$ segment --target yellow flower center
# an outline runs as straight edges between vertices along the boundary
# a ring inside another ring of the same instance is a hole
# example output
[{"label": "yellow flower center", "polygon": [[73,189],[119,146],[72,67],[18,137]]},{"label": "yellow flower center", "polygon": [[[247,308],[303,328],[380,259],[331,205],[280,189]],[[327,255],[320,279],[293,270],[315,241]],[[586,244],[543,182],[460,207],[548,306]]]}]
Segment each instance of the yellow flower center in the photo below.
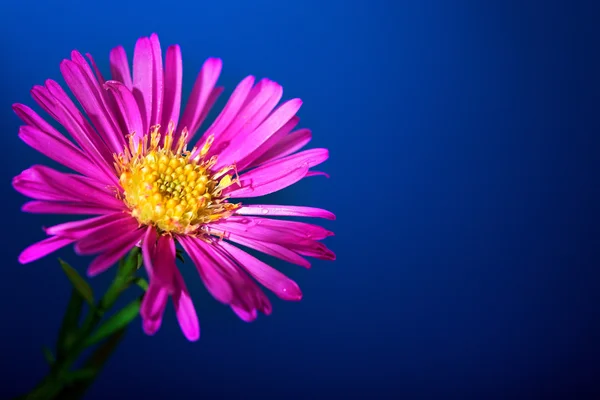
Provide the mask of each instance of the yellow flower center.
[{"label": "yellow flower center", "polygon": [[208,139],[199,153],[194,149],[188,151],[186,147],[187,131],[183,131],[181,136],[173,149],[173,125],[171,124],[161,146],[159,126],[153,127],[151,132],[140,140],[135,140],[133,136],[129,136],[129,145],[123,153],[115,156],[115,165],[120,176],[119,180],[123,191],[122,198],[129,208],[132,215],[143,225],[153,225],[162,233],[190,234],[196,232],[203,224],[230,216],[240,205],[228,203],[221,191],[238,180],[232,178],[236,166],[232,165],[215,172],[210,169],[216,163],[216,156],[207,160],[204,158],[212,142],[212,137]]}]

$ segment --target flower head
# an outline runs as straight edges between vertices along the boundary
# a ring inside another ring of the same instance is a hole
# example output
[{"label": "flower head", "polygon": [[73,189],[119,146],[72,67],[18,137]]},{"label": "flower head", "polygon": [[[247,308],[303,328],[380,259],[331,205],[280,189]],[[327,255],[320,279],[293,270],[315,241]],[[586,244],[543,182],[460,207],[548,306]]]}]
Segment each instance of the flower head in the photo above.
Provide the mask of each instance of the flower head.
[{"label": "flower head", "polygon": [[189,340],[198,340],[200,331],[198,320],[189,292],[175,263],[177,243],[185,250],[193,261],[207,289],[217,300],[230,306],[245,321],[255,320],[258,311],[271,314],[270,302],[255,281],[285,300],[299,300],[302,294],[295,282],[232,243],[254,249],[297,265],[310,267],[306,256],[329,260],[336,256],[319,241],[333,234],[320,226],[302,222],[268,218],[274,216],[298,216],[334,219],[334,215],[326,210],[308,207],[277,205],[244,205],[236,199],[262,196],[282,189],[308,176],[324,174],[310,169],[328,159],[327,149],[299,150],[309,142],[312,133],[306,129],[294,130],[299,121],[296,113],[302,104],[297,98],[277,106],[282,96],[282,87],[268,78],[257,82],[251,75],[238,84],[221,113],[199,139],[194,138],[210,109],[222,91],[216,84],[222,65],[220,59],[210,58],[203,65],[181,117],[182,60],[179,46],[169,46],[164,62],[158,37],[154,35],[137,40],[134,52],[132,75],[124,48],[118,47],[110,52],[111,80],[105,80],[88,53],[89,62],[77,51],[61,63],[61,73],[83,110],[82,114],[59,84],[51,80],[32,89],[32,95],[38,104],[63,127],[73,140],[68,139],[27,106],[16,103],[13,108],[25,124],[20,128],[19,137],[29,146],[75,172],[64,173],[45,166],[32,166],[13,179],[15,190],[33,199],[22,207],[25,212],[94,216],[46,228],[47,238],[26,248],[19,257],[21,263],[31,262],[70,244],[82,255],[96,255],[87,271],[92,276],[105,271],[135,246],[140,246],[150,282],[140,310],[145,332],[152,335],[159,329],[168,298],[172,299],[182,331]]}]

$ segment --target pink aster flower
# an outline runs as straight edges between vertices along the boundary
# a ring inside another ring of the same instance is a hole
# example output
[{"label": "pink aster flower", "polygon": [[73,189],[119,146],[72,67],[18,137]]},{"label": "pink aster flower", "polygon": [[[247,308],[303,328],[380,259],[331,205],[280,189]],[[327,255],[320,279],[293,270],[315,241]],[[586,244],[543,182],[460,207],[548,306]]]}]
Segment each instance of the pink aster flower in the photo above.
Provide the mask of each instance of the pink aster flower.
[{"label": "pink aster flower", "polygon": [[30,108],[21,104],[14,105],[15,113],[26,123],[20,128],[19,137],[33,148],[75,172],[66,173],[41,165],[32,166],[14,178],[13,185],[18,192],[33,199],[22,206],[25,212],[51,214],[89,215],[94,217],[63,223],[45,229],[47,238],[26,248],[19,257],[20,263],[29,263],[72,243],[80,255],[96,255],[86,272],[92,276],[107,270],[135,246],[140,246],[150,283],[140,310],[145,332],[152,335],[159,329],[168,298],[172,300],[181,329],[188,340],[198,340],[200,331],[198,319],[186,285],[176,265],[176,245],[180,245],[192,259],[206,288],[219,301],[228,305],[244,321],[253,321],[259,312],[270,315],[271,303],[254,281],[263,285],[284,300],[298,300],[303,296],[297,284],[273,268],[236,246],[241,245],[304,267],[311,266],[305,256],[332,260],[336,256],[319,241],[333,234],[318,225],[265,217],[296,216],[335,219],[331,212],[317,208],[282,205],[243,205],[237,199],[258,197],[281,190],[308,176],[324,174],[310,169],[328,159],[327,149],[313,149],[297,152],[312,139],[308,129],[296,129],[301,101],[293,98],[277,107],[282,95],[282,86],[266,78],[258,82],[251,75],[240,82],[217,118],[201,136],[197,131],[222,90],[216,83],[222,68],[221,59],[209,58],[203,65],[181,117],[182,61],[179,45],[167,48],[164,64],[158,38],[155,34],[138,40],[134,50],[132,75],[124,48],[117,47],[110,52],[111,80],[105,80],[88,53],[89,63],[77,50],[59,66],[67,85],[84,110],[83,114],[59,84],[51,79],[30,91],[36,102],[63,127],[73,140],[66,138]]}]

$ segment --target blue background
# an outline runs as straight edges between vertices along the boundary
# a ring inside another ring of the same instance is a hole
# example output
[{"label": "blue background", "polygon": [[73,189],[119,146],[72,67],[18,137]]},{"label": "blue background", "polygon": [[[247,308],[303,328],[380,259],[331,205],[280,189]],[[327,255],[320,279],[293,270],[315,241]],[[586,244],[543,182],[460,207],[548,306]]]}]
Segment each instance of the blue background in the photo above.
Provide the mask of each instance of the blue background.
[{"label": "blue background", "polygon": [[[40,349],[43,344],[53,344],[68,297],[69,284],[52,256],[25,267],[15,261],[22,248],[44,237],[40,227],[63,221],[63,217],[20,214],[19,208],[25,199],[12,190],[9,179],[33,163],[49,163],[17,138],[19,122],[10,107],[15,101],[33,105],[28,89],[50,77],[61,81],[58,63],[74,49],[91,53],[107,76],[109,49],[123,43],[130,57],[137,37],[158,32],[163,46],[179,42],[183,51],[186,95],[205,57],[217,56],[225,60],[221,83],[228,93],[247,74],[274,79],[285,87],[284,97],[302,97],[301,126],[313,128],[312,147],[329,147],[332,157],[323,167],[332,178],[309,178],[269,200],[331,208],[339,219],[323,223],[337,234],[326,242],[339,256],[335,262],[314,261],[311,271],[277,262],[272,263],[298,281],[305,293],[301,303],[274,302],[274,314],[247,325],[209,297],[194,272],[184,271],[201,319],[202,339],[189,344],[181,334],[170,307],[160,333],[146,338],[137,322],[88,395],[89,399],[121,398],[115,392],[134,398],[350,398],[508,398],[600,398],[600,281],[599,166],[600,159],[599,14],[592,2],[509,2],[340,0],[320,1],[162,1],[39,1],[4,2],[0,8],[2,64],[0,111],[2,127],[2,277],[0,281],[0,364],[2,371],[1,398],[29,390],[47,371]],[[68,249],[57,254],[84,270],[85,262]],[[111,279],[110,272],[92,282],[99,292]]]}]

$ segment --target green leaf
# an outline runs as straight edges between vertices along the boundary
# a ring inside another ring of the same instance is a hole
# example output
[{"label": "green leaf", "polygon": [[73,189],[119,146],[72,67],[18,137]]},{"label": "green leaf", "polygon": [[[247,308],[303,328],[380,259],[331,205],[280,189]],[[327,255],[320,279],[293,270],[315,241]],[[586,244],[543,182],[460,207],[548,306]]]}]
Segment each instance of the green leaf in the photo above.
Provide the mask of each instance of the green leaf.
[{"label": "green leaf", "polygon": [[85,346],[88,347],[102,340],[128,325],[138,315],[141,304],[141,298],[138,298],[130,303],[107,320],[104,324],[99,327],[97,331],[88,338],[85,343]]},{"label": "green leaf", "polygon": [[49,365],[53,365],[55,362],[56,361],[51,349],[49,347],[45,346],[42,349],[44,356],[45,359]]},{"label": "green leaf", "polygon": [[122,278],[126,278],[133,274],[135,270],[139,268],[141,256],[141,252],[139,247],[135,246],[130,252],[128,256],[122,260],[119,266],[118,276]]},{"label": "green leaf", "polygon": [[176,258],[180,260],[183,263],[185,263],[185,260],[182,254],[182,251],[179,249],[177,249],[176,252]]},{"label": "green leaf", "polygon": [[89,377],[88,376],[85,380],[81,375],[79,380],[66,388],[62,390],[58,398],[63,399],[82,399],[86,391],[92,384],[106,362],[110,356],[114,351],[126,332],[126,327],[123,327],[109,336],[107,340],[100,344],[84,364],[83,369]]},{"label": "green leaf", "polygon": [[65,262],[59,258],[59,261],[63,270],[74,287],[87,302],[90,306],[94,306],[94,302],[92,289],[89,285],[81,276],[75,269]]},{"label": "green leaf", "polygon": [[61,359],[64,357],[76,338],[84,299],[76,288],[73,288],[70,299],[65,312],[59,333],[57,343],[57,358]]},{"label": "green leaf", "polygon": [[145,291],[149,290],[148,289],[148,283],[145,279],[141,277],[138,277],[134,279],[134,281],[137,285],[139,287]]},{"label": "green leaf", "polygon": [[65,372],[60,378],[68,385],[78,381],[84,381],[92,379],[96,376],[97,371],[93,368],[85,368],[77,370]]}]

